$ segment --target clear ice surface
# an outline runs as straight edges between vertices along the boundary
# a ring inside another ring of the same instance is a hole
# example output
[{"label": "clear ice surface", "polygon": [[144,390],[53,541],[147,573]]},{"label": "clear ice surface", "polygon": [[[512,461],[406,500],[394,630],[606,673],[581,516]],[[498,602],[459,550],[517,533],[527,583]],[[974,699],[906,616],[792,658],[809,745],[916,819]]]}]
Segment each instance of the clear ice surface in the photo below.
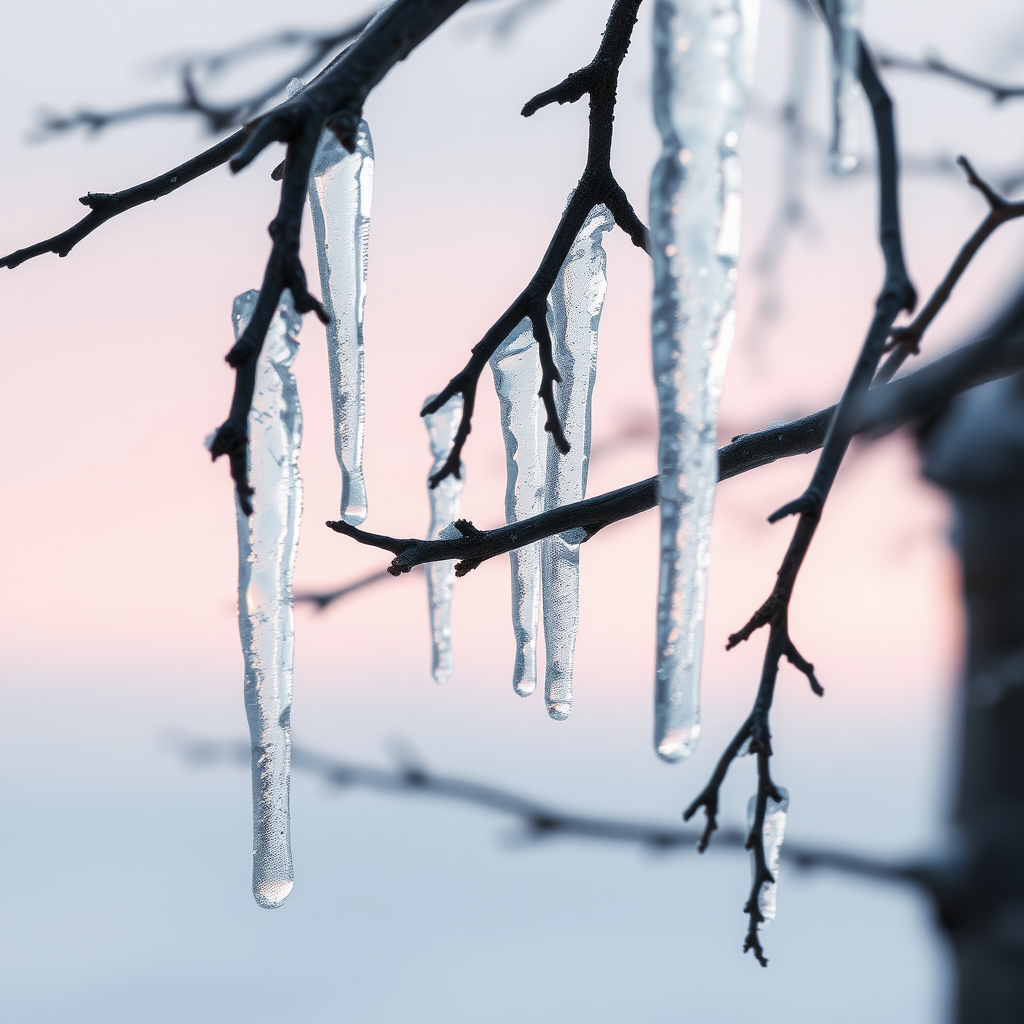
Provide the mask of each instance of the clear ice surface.
[{"label": "clear ice surface", "polygon": [[[432,648],[432,676],[439,683],[445,683],[452,675],[451,632],[451,603],[455,574],[455,560],[428,562],[426,568]],[[463,535],[452,525],[459,517],[460,503],[464,480],[449,474],[434,488],[428,487],[431,510],[431,520],[428,539],[454,539]],[[424,417],[432,458],[430,477],[441,470],[451,450],[463,413],[463,396],[455,395],[436,412]],[[426,401],[430,401],[436,396],[430,395]]]},{"label": "clear ice surface", "polygon": [[[506,522],[510,524],[543,512],[548,440],[545,435],[543,406],[538,396],[541,380],[541,370],[530,320],[524,319],[495,352],[490,362],[499,404],[506,459],[507,479],[505,501]],[[541,587],[540,542],[510,551],[512,602],[512,620],[516,651],[513,673],[513,688],[521,697],[534,692],[537,676],[537,640]]]},{"label": "clear ice surface", "polygon": [[[547,316],[554,358],[562,380],[555,385],[556,406],[571,452],[561,456],[543,425],[547,416],[539,396],[542,372],[530,321],[523,320],[491,357],[491,365],[499,401],[507,465],[506,521],[510,524],[584,497],[589,464],[592,396],[596,375],[598,327],[607,285],[603,234],[614,227],[614,218],[603,204],[593,208],[573,243],[549,296]],[[579,549],[583,531],[569,532],[510,552],[512,583],[512,615],[516,649],[512,686],[521,697],[531,694],[536,687],[538,626],[542,606],[546,652],[545,697],[549,716],[562,721],[571,713],[574,652],[578,625]]]},{"label": "clear ice surface", "polygon": [[[292,578],[301,515],[302,489],[298,460],[302,429],[301,409],[291,367],[297,352],[301,316],[294,311],[289,291],[284,291],[257,362],[255,389],[249,419],[249,478],[254,490],[252,516],[247,516],[236,506],[239,552],[238,599],[239,627],[245,666],[244,697],[251,738],[254,846],[253,851],[253,892],[258,905],[269,908],[280,907],[292,890],[293,878],[289,831],[290,735],[294,650]],[[240,337],[252,315],[259,293],[253,289],[235,298],[232,317],[236,341]]]},{"label": "clear ice surface", "polygon": [[740,233],[740,164],[737,152],[745,95],[752,78],[758,8],[757,0],[659,0],[655,8],[653,102],[663,150],[652,174],[650,212],[655,278],[652,315],[653,365],[659,409],[659,448],[660,562],[656,652],[655,749],[665,761],[678,761],[693,753],[699,734],[699,692],[710,534],[717,472],[716,427],[718,404],[735,321],[735,295]]},{"label": "clear ice surface", "polygon": [[[769,883],[763,883],[758,896],[758,907],[766,922],[773,920],[777,912],[777,900],[780,854],[783,841],[789,804],[789,795],[786,789],[778,786],[778,791],[782,799],[779,803],[768,795],[763,830],[763,839],[766,865],[776,881]],[[756,795],[748,801],[747,818],[748,829],[753,828],[756,808]],[[756,864],[753,851],[751,854],[752,882],[756,877]]]},{"label": "clear ice surface", "polygon": [[[603,203],[594,208],[581,228],[562,267],[549,298],[553,356],[562,381],[555,385],[556,408],[571,451],[560,455],[548,433],[544,508],[548,510],[581,500],[585,496],[591,444],[592,398],[597,369],[598,330],[607,284],[603,234],[614,229],[615,220]],[[541,541],[543,625],[546,662],[545,675],[545,699],[549,716],[562,721],[571,713],[574,657],[579,617],[579,568],[582,531],[574,530]]]},{"label": "clear ice surface", "polygon": [[859,74],[860,44],[859,35],[863,20],[863,0],[826,0],[826,8],[829,20],[834,27],[832,50],[833,105],[833,128],[830,146],[830,161],[832,170],[837,173],[849,173],[857,167],[858,123],[858,109],[861,88]]},{"label": "clear ice surface", "polygon": [[310,173],[309,192],[324,308],[331,320],[326,328],[329,370],[335,433],[335,449],[342,476],[340,511],[342,520],[355,526],[364,522],[368,511],[363,472],[363,453],[365,410],[363,326],[366,291],[370,212],[374,163],[372,142],[366,121],[359,122],[354,153],[347,152],[330,129],[323,130]]}]

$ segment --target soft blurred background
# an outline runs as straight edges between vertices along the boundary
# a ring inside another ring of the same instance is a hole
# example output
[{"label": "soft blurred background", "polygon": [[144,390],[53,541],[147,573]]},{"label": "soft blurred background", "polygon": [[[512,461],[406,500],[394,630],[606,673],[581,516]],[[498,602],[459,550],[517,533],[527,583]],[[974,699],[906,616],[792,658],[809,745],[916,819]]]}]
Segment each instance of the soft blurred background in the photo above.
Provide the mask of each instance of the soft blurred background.
[{"label": "soft blurred background", "polygon": [[[250,790],[245,771],[185,764],[173,736],[236,740],[245,734],[235,609],[235,517],[226,464],[210,465],[201,441],[228,409],[231,298],[260,281],[278,186],[268,176],[281,154],[271,151],[235,179],[223,168],[102,228],[62,261],[47,255],[0,276],[2,295],[3,843],[2,1017],[13,1024],[323,1021],[350,1024],[677,1021],[936,1021],[946,1012],[948,964],[924,903],[911,893],[830,875],[783,871],[777,920],[765,931],[768,970],[741,953],[749,864],[738,852],[656,855],[581,840],[525,844],[511,823],[475,809],[358,791],[342,795],[299,773],[293,783],[294,894],[281,911],[261,911],[250,897]],[[540,698],[512,694],[507,561],[494,559],[457,584],[454,607],[456,675],[444,688],[431,681],[424,578],[416,574],[368,588],[321,613],[298,607],[294,741],[349,760],[385,765],[397,740],[412,745],[431,768],[513,788],[568,809],[675,823],[753,700],[764,635],[726,656],[723,643],[768,593],[791,527],[764,518],[805,484],[814,457],[800,457],[722,484],[716,508],[700,751],[681,767],[662,764],[650,749],[657,535],[653,513],[610,528],[585,546],[575,709],[567,723],[548,721]],[[426,434],[417,412],[532,274],[584,159],[586,112],[581,104],[518,117],[522,102],[592,58],[609,5],[586,0],[541,2],[504,35],[495,19],[514,4],[474,3],[387,77],[366,106],[377,152],[366,341],[368,529],[407,536],[428,527]],[[794,597],[793,635],[827,688],[821,701],[784,666],[773,720],[776,779],[791,790],[790,838],[890,856],[924,849],[941,834],[955,752],[951,722],[962,630],[945,500],[919,481],[912,444],[899,436],[851,450]],[[862,172],[837,180],[824,170],[829,88],[824,31],[812,24],[807,52],[809,145],[794,162],[777,115],[789,81],[796,10],[788,0],[764,0],[755,90],[744,141],[745,214],[738,331],[721,412],[723,439],[833,402],[862,339],[880,280],[871,123],[862,111]],[[184,0],[172,5],[60,1],[8,6],[0,39],[3,252],[64,229],[83,214],[78,195],[119,189],[163,171],[210,144],[197,123],[169,117],[29,143],[40,109],[109,108],[176,93],[165,57],[224,48],[283,26],[330,27],[364,11],[363,3]],[[986,207],[949,164],[962,151],[994,182],[1022,186],[1024,109],[933,76],[888,73],[909,170],[902,185],[907,263],[922,296],[935,285]],[[650,275],[647,260],[619,232],[612,236],[596,402],[591,495],[651,474],[655,466],[648,333]],[[934,48],[951,62],[1007,81],[1024,79],[1024,26],[1016,0],[868,2],[865,36],[881,49],[917,57]],[[384,567],[388,559],[324,529],[338,508],[322,328],[308,317],[297,369],[305,416],[305,523],[295,581],[299,590],[330,589]],[[929,356],[973,338],[1021,272],[1024,232],[1014,223],[987,243],[924,344]],[[656,147],[649,108],[650,0],[622,74],[613,163],[641,213]],[[483,527],[500,521],[504,481],[496,404],[486,376],[466,457],[465,514]],[[724,790],[723,821],[742,821],[754,766],[737,763]],[[787,187],[804,211],[772,259],[764,256]],[[280,57],[255,62],[218,87],[237,96],[288,64]],[[306,231],[305,266],[315,282],[315,257]]]}]

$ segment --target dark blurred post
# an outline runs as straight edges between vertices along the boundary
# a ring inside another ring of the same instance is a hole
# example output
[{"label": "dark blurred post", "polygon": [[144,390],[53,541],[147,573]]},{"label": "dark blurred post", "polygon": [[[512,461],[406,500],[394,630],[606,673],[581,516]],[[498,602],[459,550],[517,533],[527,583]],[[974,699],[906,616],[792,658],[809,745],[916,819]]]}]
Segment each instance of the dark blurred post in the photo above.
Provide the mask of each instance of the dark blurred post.
[{"label": "dark blurred post", "polygon": [[954,815],[959,841],[956,854],[935,877],[940,922],[952,942],[957,968],[956,1020],[962,1024],[1020,1024],[1024,1019],[1024,375],[986,384],[955,399],[923,439],[926,475],[950,493],[956,510],[955,542],[961,556],[967,621],[966,661],[961,696],[960,760]]}]

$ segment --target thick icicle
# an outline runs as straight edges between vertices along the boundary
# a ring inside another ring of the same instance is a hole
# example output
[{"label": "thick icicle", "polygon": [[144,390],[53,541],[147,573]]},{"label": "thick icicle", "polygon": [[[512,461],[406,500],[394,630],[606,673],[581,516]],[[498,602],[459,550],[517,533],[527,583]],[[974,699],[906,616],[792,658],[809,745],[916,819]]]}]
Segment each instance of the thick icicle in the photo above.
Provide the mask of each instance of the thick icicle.
[{"label": "thick icicle", "polygon": [[331,319],[326,328],[335,433],[335,449],[342,476],[341,519],[352,525],[362,524],[368,512],[363,473],[364,409],[364,368],[363,323],[366,289],[370,209],[374,163],[372,142],[366,121],[359,122],[354,153],[347,152],[331,129],[323,130],[310,174],[309,193],[320,275],[323,306]]},{"label": "thick icicle", "polygon": [[[432,645],[432,676],[439,683],[447,682],[452,673],[450,609],[455,575],[455,560],[426,563],[426,570]],[[433,461],[429,475],[433,476],[442,468],[451,450],[463,413],[463,396],[455,395],[435,413],[424,416]],[[433,488],[428,487],[431,509],[431,521],[428,539],[450,539],[461,535],[452,525],[459,517],[463,478],[449,475]],[[428,402],[437,396],[427,397]]]},{"label": "thick icicle", "polygon": [[837,173],[849,173],[857,167],[858,121],[858,104],[861,90],[859,74],[860,46],[859,34],[863,18],[863,0],[826,0],[827,16],[833,28],[832,60],[833,94],[833,128],[830,146],[830,161],[832,170]]},{"label": "thick icicle", "polygon": [[[789,795],[786,789],[778,786],[778,792],[782,798],[781,802],[777,802],[769,795],[767,799],[763,830],[763,840],[766,866],[776,881],[763,883],[758,894],[758,908],[767,923],[776,917],[780,853],[783,841],[789,804]],[[752,829],[754,825],[757,797],[753,796],[748,802],[747,821],[748,829]],[[756,879],[757,868],[754,852],[751,851],[752,881]]]},{"label": "thick icicle", "polygon": [[[603,234],[614,229],[615,220],[604,204],[594,208],[579,232],[549,297],[554,359],[562,380],[554,389],[558,414],[571,450],[561,456],[548,434],[545,509],[551,509],[577,501],[585,496],[591,441],[591,403],[597,368],[598,328],[607,286],[605,252],[602,242]],[[583,532],[577,529],[542,541],[542,600],[546,663],[545,696],[549,716],[562,721],[571,713],[574,656],[579,616],[579,550]]]},{"label": "thick icicle", "polygon": [[[507,479],[505,502],[506,521],[510,524],[543,512],[548,439],[543,428],[543,412],[538,394],[541,382],[541,370],[530,321],[525,319],[497,349],[490,361],[499,403],[506,455]],[[537,638],[541,587],[540,543],[510,551],[512,598],[512,618],[516,647],[513,681],[515,693],[527,697],[536,687]]]},{"label": "thick icicle", "polygon": [[[251,737],[254,845],[253,854],[253,893],[260,906],[271,908],[280,906],[291,892],[293,879],[289,832],[290,722],[294,655],[292,577],[301,513],[302,494],[298,460],[302,429],[301,410],[291,366],[298,349],[296,338],[302,319],[293,309],[290,293],[285,291],[268,331],[257,365],[255,388],[249,420],[249,478],[254,489],[252,516],[237,509],[239,556],[238,598],[239,624],[245,667],[245,702]],[[232,315],[236,341],[249,322],[259,294],[252,289],[235,299]]]},{"label": "thick icicle", "polygon": [[758,0],[659,0],[655,8],[654,112],[663,147],[651,181],[651,222],[655,281],[652,316],[653,365],[659,406],[659,496],[661,524],[656,664],[655,747],[662,759],[676,762],[693,752],[699,733],[699,690],[711,521],[717,472],[716,441],[717,410],[733,329],[740,219],[740,166],[737,151],[745,94],[752,76]]}]

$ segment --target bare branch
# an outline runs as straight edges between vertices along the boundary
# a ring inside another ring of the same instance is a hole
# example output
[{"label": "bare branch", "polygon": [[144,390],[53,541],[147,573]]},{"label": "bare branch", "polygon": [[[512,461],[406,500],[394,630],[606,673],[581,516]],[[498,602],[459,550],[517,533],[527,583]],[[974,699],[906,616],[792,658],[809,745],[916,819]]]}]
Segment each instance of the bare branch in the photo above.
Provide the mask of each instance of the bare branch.
[{"label": "bare branch", "polygon": [[[665,852],[687,849],[700,837],[698,829],[567,812],[499,787],[429,771],[420,758],[403,757],[393,770],[339,760],[295,745],[292,749],[292,768],[318,777],[327,784],[340,789],[361,788],[393,795],[427,796],[484,809],[516,819],[523,827],[526,838],[538,840],[560,837],[622,843]],[[801,868],[826,868],[861,877],[926,886],[921,862],[900,863],[788,841],[781,850],[783,859]],[[200,767],[226,762],[248,768],[252,754],[248,743],[179,738],[174,745],[187,762]],[[718,831],[719,846],[742,851],[748,836],[743,829],[728,827]]]},{"label": "bare branch", "polygon": [[[458,559],[457,574],[464,575],[488,559],[553,535],[581,530],[585,541],[607,526],[657,506],[657,476],[493,530],[479,530],[465,520],[460,521],[464,536],[451,540],[400,539],[371,533],[341,522],[327,522],[331,529],[364,544],[392,552],[396,556],[387,571],[396,577],[416,566],[433,561]],[[915,394],[932,394],[939,379],[954,392],[961,392],[985,382],[1024,371],[1024,328],[1018,317],[1012,336],[1008,334],[997,349],[988,337],[965,346],[893,382],[872,389],[860,409],[854,432],[877,429],[882,407],[896,411],[887,413],[886,421],[894,426],[918,415]],[[739,436],[719,450],[719,482],[782,459],[821,449],[838,406],[832,406],[796,420]],[[758,627],[769,624],[776,605],[767,602],[743,629],[730,638],[730,647],[748,638]],[[807,676],[815,693],[821,690],[811,667],[791,643],[781,653]]]},{"label": "bare branch", "polygon": [[610,163],[613,123],[619,70],[625,57],[641,0],[615,0],[596,56],[588,66],[569,75],[562,83],[530,100],[523,108],[523,116],[529,116],[550,103],[574,102],[588,94],[590,98],[588,153],[585,169],[567,205],[539,267],[525,288],[471,351],[469,363],[423,409],[421,415],[434,413],[457,393],[462,395],[464,404],[462,418],[448,459],[430,481],[432,487],[450,475],[458,476],[462,451],[470,433],[479,377],[496,350],[517,325],[528,318],[532,325],[543,373],[540,392],[547,418],[545,426],[560,452],[569,450],[558,416],[554,398],[554,384],[561,380],[554,362],[546,317],[546,299],[577,235],[593,208],[603,202],[638,247],[647,249],[649,235],[611,173]]}]

